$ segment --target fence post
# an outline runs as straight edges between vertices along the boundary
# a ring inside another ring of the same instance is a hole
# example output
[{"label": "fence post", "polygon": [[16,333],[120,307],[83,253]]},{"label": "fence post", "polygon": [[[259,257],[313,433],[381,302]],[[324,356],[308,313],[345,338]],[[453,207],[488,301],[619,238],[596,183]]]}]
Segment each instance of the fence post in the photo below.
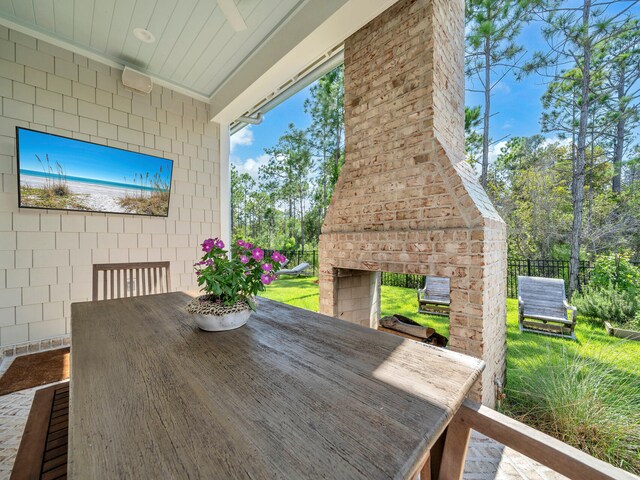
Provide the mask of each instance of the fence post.
[{"label": "fence post", "polygon": [[527,259],[527,276],[531,276],[531,263],[530,259]]},{"label": "fence post", "polygon": [[317,268],[316,261],[317,256],[316,258],[317,251],[315,250],[313,250],[313,268],[314,274],[315,274],[319,273]]}]

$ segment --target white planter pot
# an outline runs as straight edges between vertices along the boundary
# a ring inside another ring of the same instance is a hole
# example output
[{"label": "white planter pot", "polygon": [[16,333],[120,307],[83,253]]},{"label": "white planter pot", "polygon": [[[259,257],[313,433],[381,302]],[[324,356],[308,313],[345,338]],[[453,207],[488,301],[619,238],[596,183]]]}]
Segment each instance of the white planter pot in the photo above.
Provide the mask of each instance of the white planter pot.
[{"label": "white planter pot", "polygon": [[200,329],[207,331],[225,331],[238,328],[246,324],[252,312],[251,310],[245,310],[221,315],[193,314]]}]

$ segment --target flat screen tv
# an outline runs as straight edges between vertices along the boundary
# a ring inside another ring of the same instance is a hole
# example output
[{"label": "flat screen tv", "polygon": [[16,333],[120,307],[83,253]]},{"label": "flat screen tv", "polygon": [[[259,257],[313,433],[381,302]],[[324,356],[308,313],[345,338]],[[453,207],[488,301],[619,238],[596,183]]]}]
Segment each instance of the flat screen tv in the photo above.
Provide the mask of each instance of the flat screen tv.
[{"label": "flat screen tv", "polygon": [[18,199],[20,208],[30,208],[161,216],[166,217],[168,213],[173,162],[167,159],[17,127],[16,131],[18,166]]}]

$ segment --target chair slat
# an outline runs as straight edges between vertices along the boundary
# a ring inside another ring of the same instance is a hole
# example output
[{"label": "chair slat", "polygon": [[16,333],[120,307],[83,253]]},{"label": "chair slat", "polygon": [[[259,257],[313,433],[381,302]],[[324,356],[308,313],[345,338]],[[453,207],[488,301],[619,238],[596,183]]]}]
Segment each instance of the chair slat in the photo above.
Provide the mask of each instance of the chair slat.
[{"label": "chair slat", "polygon": [[153,268],[153,293],[157,293],[157,274],[158,268]]}]

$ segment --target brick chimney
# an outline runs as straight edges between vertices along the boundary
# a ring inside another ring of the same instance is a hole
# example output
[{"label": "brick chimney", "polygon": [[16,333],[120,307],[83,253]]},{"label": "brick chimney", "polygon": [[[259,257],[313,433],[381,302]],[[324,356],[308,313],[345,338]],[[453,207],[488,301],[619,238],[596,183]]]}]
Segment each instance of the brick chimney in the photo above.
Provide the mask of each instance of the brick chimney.
[{"label": "brick chimney", "polygon": [[401,0],[345,41],[345,128],[346,158],[322,230],[320,241],[320,312],[375,328],[379,317],[380,293],[380,271],[450,277],[451,286],[450,348],[485,360],[487,365],[482,380],[473,389],[473,396],[487,405],[495,404],[497,385],[504,381],[506,345],[506,228],[464,157],[464,0]]}]

